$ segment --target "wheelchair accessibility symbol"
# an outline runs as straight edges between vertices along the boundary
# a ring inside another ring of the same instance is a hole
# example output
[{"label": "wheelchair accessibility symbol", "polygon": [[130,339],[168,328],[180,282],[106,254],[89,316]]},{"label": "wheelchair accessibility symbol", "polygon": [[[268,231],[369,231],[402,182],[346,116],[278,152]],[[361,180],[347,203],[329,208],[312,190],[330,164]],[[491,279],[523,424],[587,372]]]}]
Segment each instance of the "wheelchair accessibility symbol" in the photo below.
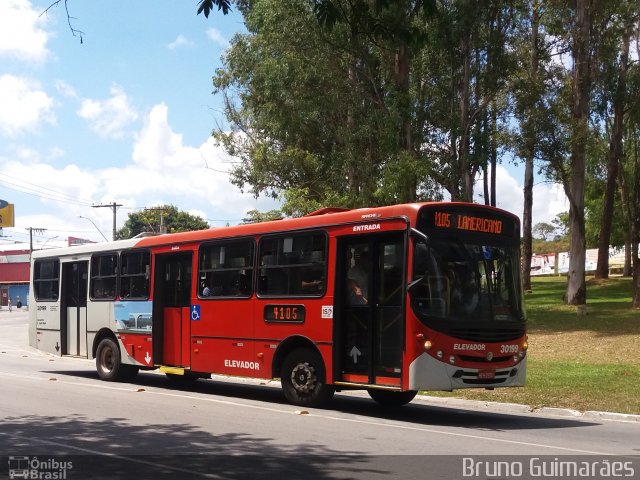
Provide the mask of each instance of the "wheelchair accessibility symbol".
[{"label": "wheelchair accessibility symbol", "polygon": [[193,304],[192,306],[191,304],[191,320],[194,321],[199,321],[200,319],[200,305]]}]

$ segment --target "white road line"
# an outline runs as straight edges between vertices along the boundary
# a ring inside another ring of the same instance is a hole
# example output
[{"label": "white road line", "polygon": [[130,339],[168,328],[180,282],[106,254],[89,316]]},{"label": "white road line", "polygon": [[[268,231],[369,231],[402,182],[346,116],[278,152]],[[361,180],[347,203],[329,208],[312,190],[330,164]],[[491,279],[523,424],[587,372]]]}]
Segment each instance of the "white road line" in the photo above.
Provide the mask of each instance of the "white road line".
[{"label": "white road line", "polygon": [[[465,433],[453,432],[430,428],[388,423],[371,420],[353,418],[339,417],[309,412],[308,417],[341,422],[364,424],[377,427],[390,428],[472,439],[524,446],[552,449],[579,454],[619,456],[619,454],[607,452],[587,450],[547,444],[519,441]],[[153,395],[194,400],[271,412],[290,415],[296,411],[289,409],[280,409],[213,398],[180,394],[148,389],[148,387],[140,387],[145,389],[144,393]],[[119,387],[111,385],[95,384],[91,383],[91,388],[98,388],[135,393],[141,393],[135,391],[135,384],[129,387]],[[49,378],[21,375],[4,372],[0,372],[0,376],[7,376],[39,381],[48,381]],[[59,383],[72,385],[87,386],[87,383],[63,380]]]}]

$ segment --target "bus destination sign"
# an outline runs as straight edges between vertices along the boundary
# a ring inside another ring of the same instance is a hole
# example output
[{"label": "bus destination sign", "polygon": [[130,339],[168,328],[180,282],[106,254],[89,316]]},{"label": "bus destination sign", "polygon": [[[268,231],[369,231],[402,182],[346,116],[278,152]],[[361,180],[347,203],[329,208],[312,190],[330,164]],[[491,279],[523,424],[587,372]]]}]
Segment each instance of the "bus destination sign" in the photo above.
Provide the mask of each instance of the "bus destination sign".
[{"label": "bus destination sign", "polygon": [[264,319],[268,322],[285,322],[302,323],[305,319],[305,309],[304,305],[278,304],[270,304],[264,306]]},{"label": "bus destination sign", "polygon": [[475,215],[470,215],[462,213],[457,213],[438,211],[434,211],[434,227],[441,228],[461,230],[499,235],[505,233],[503,227],[503,220]]}]

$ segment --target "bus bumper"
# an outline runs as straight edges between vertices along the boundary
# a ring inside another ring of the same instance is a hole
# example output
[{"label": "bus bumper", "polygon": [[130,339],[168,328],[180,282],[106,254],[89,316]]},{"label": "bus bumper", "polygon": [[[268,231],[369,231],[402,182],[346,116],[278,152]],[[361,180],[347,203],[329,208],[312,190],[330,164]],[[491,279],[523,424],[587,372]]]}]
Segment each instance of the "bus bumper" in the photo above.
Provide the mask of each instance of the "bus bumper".
[{"label": "bus bumper", "polygon": [[442,390],[447,391],[465,388],[494,388],[524,386],[526,374],[526,355],[521,361],[514,365],[506,367],[490,369],[495,371],[495,378],[491,380],[479,380],[479,372],[487,371],[488,369],[471,368],[448,364],[438,360],[424,353],[412,362],[409,368],[409,390]]}]

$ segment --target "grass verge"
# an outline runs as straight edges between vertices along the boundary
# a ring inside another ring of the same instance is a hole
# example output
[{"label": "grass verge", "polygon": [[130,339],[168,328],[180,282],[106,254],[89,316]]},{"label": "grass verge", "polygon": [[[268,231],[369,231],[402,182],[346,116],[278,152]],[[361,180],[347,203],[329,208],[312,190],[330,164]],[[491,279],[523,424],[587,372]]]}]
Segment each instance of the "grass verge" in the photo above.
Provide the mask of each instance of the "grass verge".
[{"label": "grass verge", "polygon": [[575,307],[564,305],[562,298],[566,288],[566,277],[537,278],[533,282],[533,292],[525,296],[529,322],[529,343],[527,381],[526,387],[489,390],[470,389],[451,392],[428,392],[431,395],[525,404],[537,408],[545,406],[624,413],[640,414],[640,311],[631,309],[631,279],[615,278],[604,281],[588,280],[588,316],[577,316]]}]

